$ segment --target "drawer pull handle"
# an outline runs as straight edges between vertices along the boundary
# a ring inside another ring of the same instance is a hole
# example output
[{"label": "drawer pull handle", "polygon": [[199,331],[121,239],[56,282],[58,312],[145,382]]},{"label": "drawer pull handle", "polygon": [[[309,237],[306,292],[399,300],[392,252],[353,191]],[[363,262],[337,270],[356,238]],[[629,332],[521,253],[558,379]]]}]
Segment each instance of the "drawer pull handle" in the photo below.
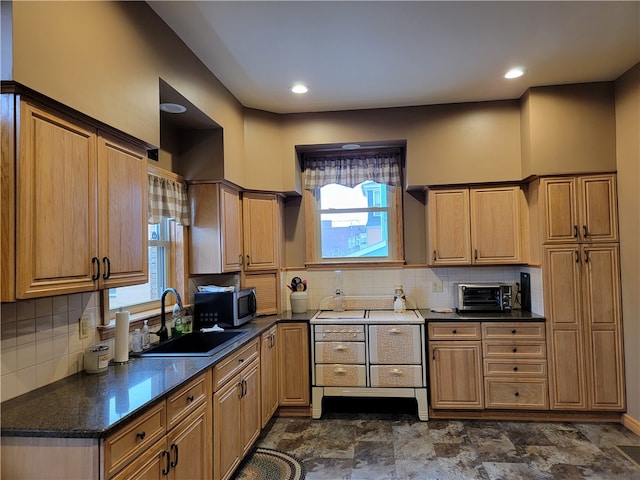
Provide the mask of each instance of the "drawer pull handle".
[{"label": "drawer pull handle", "polygon": [[335,351],[342,351],[346,350],[346,347],[343,345],[339,345],[334,348]]},{"label": "drawer pull handle", "polygon": [[517,353],[517,349],[515,346],[512,351],[513,353]]},{"label": "drawer pull handle", "polygon": [[136,434],[136,439],[139,440],[144,440],[145,436],[146,438],[146,433],[147,432],[143,431]]},{"label": "drawer pull handle", "polygon": [[455,328],[453,331],[452,329],[452,334],[457,334],[457,330]]},{"label": "drawer pull handle", "polygon": [[516,329],[512,329],[511,333],[514,334],[516,334],[517,330]]},{"label": "drawer pull handle", "polygon": [[397,334],[401,333],[401,330],[397,328],[393,328],[389,330],[389,333],[392,334]]},{"label": "drawer pull handle", "polygon": [[392,369],[390,372],[392,375],[401,376],[403,375],[402,371],[399,369]]},{"label": "drawer pull handle", "polygon": [[244,362],[244,358],[239,358],[238,360],[238,364],[240,364]]},{"label": "drawer pull handle", "polygon": [[346,369],[340,368],[336,368],[335,370],[334,368],[334,373],[335,373],[339,375],[345,375],[346,373]]},{"label": "drawer pull handle", "polygon": [[191,395],[187,397],[187,403],[191,403],[194,401],[195,397],[192,395]]},{"label": "drawer pull handle", "polygon": [[515,365],[513,369],[516,373],[518,371],[518,367],[516,366]]},{"label": "drawer pull handle", "polygon": [[517,397],[519,397],[519,392],[515,392],[514,396]]}]

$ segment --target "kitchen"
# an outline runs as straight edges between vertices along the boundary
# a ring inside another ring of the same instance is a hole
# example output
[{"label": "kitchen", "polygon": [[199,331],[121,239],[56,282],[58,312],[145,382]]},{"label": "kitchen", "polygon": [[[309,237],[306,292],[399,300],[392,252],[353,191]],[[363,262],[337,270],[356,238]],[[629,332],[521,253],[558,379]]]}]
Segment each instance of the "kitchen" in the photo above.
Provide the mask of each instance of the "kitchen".
[{"label": "kitchen", "polygon": [[[157,119],[158,80],[160,76],[224,127],[224,178],[248,189],[282,192],[299,192],[300,167],[293,153],[282,154],[285,145],[333,143],[342,141],[405,138],[412,153],[407,160],[408,187],[432,184],[455,184],[520,180],[532,173],[567,173],[617,171],[620,218],[622,290],[625,342],[638,337],[637,274],[633,245],[637,245],[637,151],[632,128],[637,122],[633,107],[637,92],[637,68],[616,82],[615,120],[612,84],[534,89],[530,94],[530,121],[535,124],[552,115],[574,126],[585,144],[569,145],[547,130],[534,130],[542,135],[541,144],[559,144],[568,160],[559,172],[552,157],[532,148],[526,162],[512,162],[513,158],[520,159],[520,101],[510,101],[411,108],[408,113],[393,109],[376,112],[379,116],[354,112],[282,116],[242,107],[221,84],[201,67],[167,27],[144,4],[79,6],[73,13],[14,3],[14,74],[11,78],[152,145],[161,145]],[[405,217],[418,227],[405,231],[406,267],[384,271],[352,271],[345,283],[349,295],[388,294],[396,283],[403,283],[409,295],[415,296],[419,305],[450,306],[451,284],[467,280],[479,267],[428,268],[424,236],[424,204],[405,193]],[[287,236],[285,253],[286,279],[300,274],[298,267],[304,264],[304,222],[296,221],[301,214],[295,197],[284,205]],[[70,45],[81,50],[72,37],[79,34],[77,25],[50,25],[51,15],[82,18],[85,25],[96,25],[98,17],[106,23],[94,32],[108,39],[109,49],[60,55]],[[640,419],[637,369],[626,367],[627,418],[633,426]],[[312,306],[332,293],[332,272],[312,272],[301,274],[314,286],[309,301]],[[121,54],[118,62],[96,63],[111,69],[107,79],[104,70],[86,71],[77,56],[111,58],[112,52],[131,52],[133,44],[137,61],[129,61]],[[564,98],[563,94],[589,99],[592,109],[562,111],[545,102],[550,98]],[[83,294],[71,297],[69,311],[89,307],[99,320],[99,302],[95,295]],[[458,118],[480,118],[493,127],[486,131],[471,130],[447,121]],[[497,280],[514,280],[519,272],[515,267],[480,267]],[[542,278],[539,268],[527,267],[533,278],[534,305],[542,312]],[[317,125],[325,123],[341,125],[339,137],[311,133]],[[36,318],[35,309],[18,302],[19,318]],[[627,366],[639,364],[633,343],[625,349]],[[25,394],[23,384],[36,388],[35,375],[29,375],[15,390]],[[418,287],[435,283],[443,285],[443,293]],[[467,142],[447,143],[446,138],[460,138],[460,131],[465,131]],[[67,78],[88,78],[80,86],[70,86]],[[443,158],[443,163],[425,165],[421,158]],[[177,52],[171,60],[158,58],[159,51]],[[424,124],[441,125],[443,132],[423,128]],[[288,299],[284,290],[278,302],[286,308]],[[44,383],[52,372],[44,370],[38,375]],[[27,363],[30,373],[36,372],[36,359]],[[141,28],[130,30],[130,24],[141,24]],[[281,164],[281,171],[267,166]],[[484,164],[481,172],[473,165]],[[149,41],[140,41],[141,34]]]}]

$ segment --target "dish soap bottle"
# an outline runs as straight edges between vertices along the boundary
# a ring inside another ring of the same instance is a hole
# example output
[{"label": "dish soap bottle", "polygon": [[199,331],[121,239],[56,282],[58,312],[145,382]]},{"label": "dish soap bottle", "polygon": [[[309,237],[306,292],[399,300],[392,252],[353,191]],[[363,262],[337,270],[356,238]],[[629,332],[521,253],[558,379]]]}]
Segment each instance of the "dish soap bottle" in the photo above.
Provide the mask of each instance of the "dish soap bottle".
[{"label": "dish soap bottle", "polygon": [[406,299],[403,288],[404,286],[399,284],[395,286],[394,301],[393,305],[394,313],[404,313],[406,310]]},{"label": "dish soap bottle", "polygon": [[182,311],[179,305],[176,303],[173,308],[173,329],[172,336],[181,336],[183,332]]},{"label": "dish soap bottle", "polygon": [[144,350],[149,348],[150,346],[150,332],[148,324],[148,320],[144,320],[144,324],[142,330],[142,349]]}]

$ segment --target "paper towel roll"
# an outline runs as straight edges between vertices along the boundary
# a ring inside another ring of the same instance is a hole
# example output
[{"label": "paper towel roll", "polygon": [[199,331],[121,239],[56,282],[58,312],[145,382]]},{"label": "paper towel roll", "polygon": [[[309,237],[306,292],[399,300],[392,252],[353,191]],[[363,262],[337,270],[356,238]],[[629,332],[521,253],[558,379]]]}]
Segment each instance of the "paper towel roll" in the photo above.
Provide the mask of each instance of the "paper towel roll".
[{"label": "paper towel roll", "polygon": [[114,362],[127,362],[129,359],[129,311],[116,312],[115,333],[115,345]]}]

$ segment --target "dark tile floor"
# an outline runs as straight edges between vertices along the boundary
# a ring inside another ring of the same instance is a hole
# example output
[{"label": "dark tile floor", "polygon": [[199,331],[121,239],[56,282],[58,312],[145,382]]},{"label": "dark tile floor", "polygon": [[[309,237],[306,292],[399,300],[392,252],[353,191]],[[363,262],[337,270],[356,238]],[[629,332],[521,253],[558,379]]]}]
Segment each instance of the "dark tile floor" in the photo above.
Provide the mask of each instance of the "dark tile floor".
[{"label": "dark tile floor", "polygon": [[615,445],[640,445],[640,438],[619,424],[601,423],[476,421],[419,421],[416,415],[402,408],[388,407],[379,410],[363,407],[364,413],[353,413],[353,409],[325,409],[322,419],[298,418],[275,418],[258,441],[259,446],[289,452],[304,462],[307,472],[307,480],[333,480],[348,479],[377,480],[392,479],[396,480],[501,479],[640,479],[640,468],[621,454]]}]

